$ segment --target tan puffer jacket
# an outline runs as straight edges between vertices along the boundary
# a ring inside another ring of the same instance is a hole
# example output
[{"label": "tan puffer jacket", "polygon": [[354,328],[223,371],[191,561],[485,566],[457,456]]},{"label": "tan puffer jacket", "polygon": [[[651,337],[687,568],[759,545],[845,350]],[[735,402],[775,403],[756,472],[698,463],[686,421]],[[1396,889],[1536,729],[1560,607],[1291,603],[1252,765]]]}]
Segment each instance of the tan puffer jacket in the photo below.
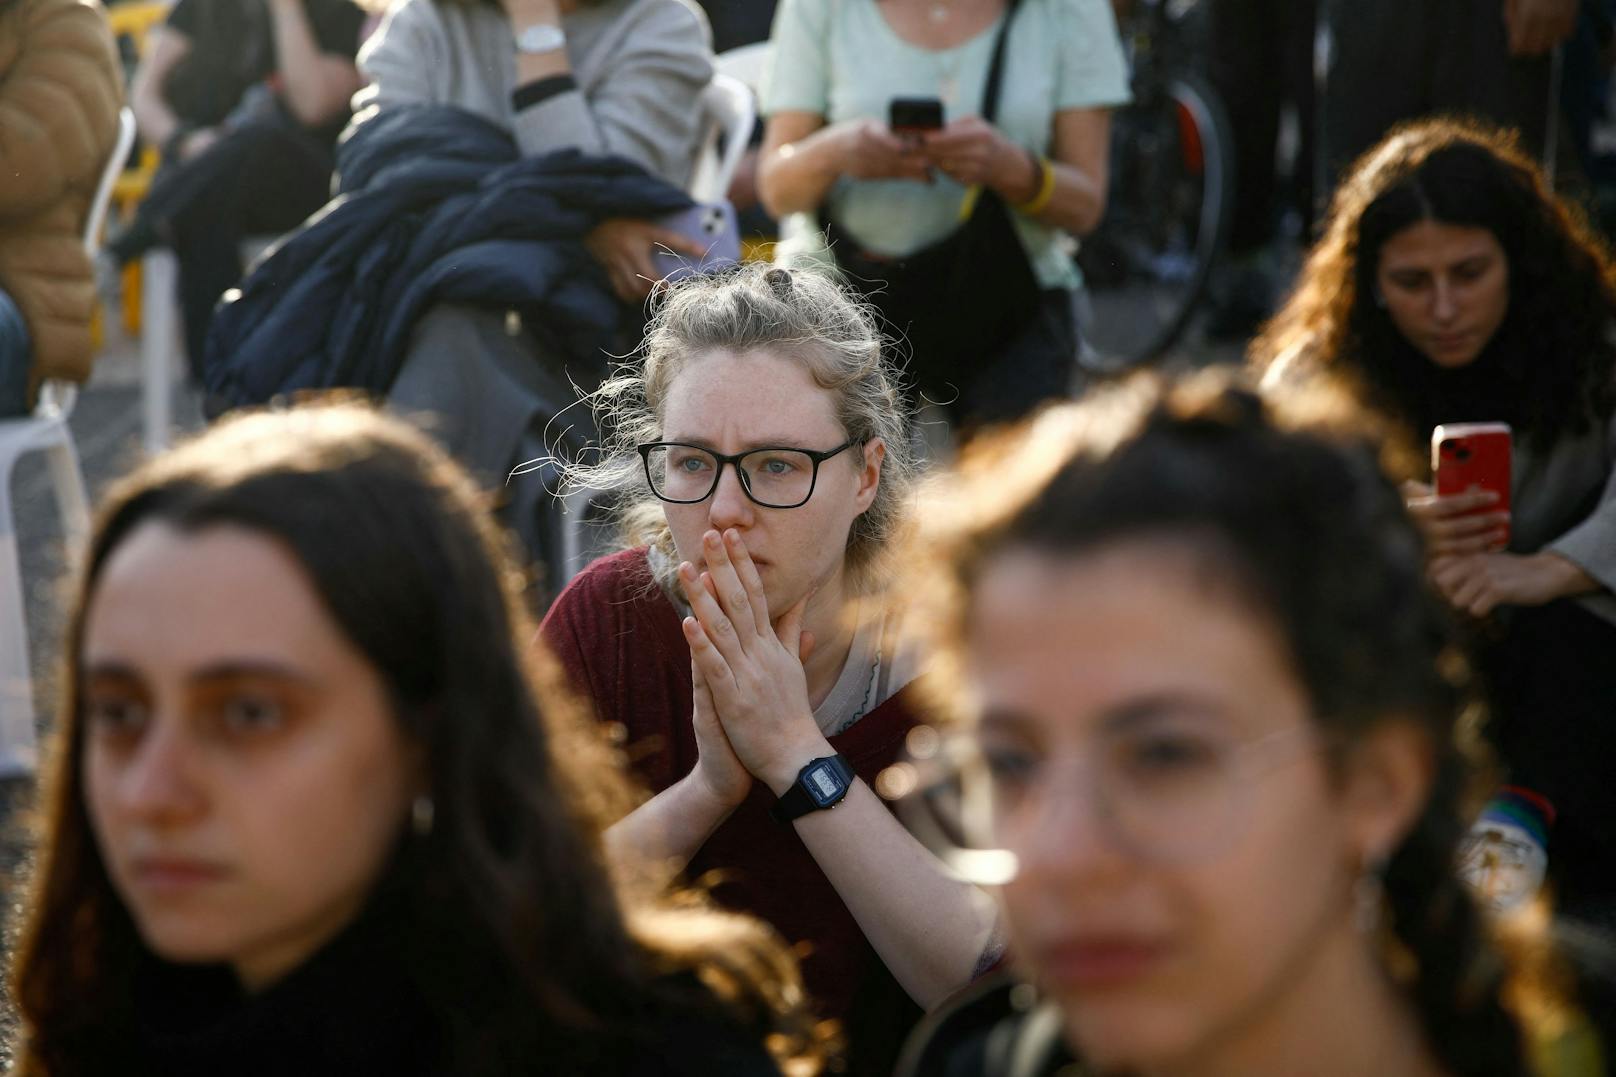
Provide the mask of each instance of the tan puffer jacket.
[{"label": "tan puffer jacket", "polygon": [[96,294],[91,269],[81,238],[88,206],[115,141],[122,93],[122,72],[104,11],[96,0],[0,0],[0,286],[13,296],[26,318],[33,340],[30,400],[43,378],[86,380],[93,356],[90,323]]}]

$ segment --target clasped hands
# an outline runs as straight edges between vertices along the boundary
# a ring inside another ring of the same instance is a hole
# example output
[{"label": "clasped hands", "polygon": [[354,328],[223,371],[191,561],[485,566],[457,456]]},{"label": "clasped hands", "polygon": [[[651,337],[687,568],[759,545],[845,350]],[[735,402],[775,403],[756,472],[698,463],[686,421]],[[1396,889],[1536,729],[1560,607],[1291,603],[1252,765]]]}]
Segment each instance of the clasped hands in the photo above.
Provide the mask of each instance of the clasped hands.
[{"label": "clasped hands", "polygon": [[740,534],[732,529],[723,534],[709,530],[703,538],[704,571],[687,561],[679,565],[678,580],[692,611],[681,626],[691,652],[693,691],[693,725],[699,753],[695,775],[717,802],[731,809],[745,799],[755,778],[764,782],[778,795],[785,793],[808,762],[834,753],[812,717],[803,662],[813,649],[813,637],[801,627],[810,595],[805,595],[777,619],[771,617],[761,578]]}]

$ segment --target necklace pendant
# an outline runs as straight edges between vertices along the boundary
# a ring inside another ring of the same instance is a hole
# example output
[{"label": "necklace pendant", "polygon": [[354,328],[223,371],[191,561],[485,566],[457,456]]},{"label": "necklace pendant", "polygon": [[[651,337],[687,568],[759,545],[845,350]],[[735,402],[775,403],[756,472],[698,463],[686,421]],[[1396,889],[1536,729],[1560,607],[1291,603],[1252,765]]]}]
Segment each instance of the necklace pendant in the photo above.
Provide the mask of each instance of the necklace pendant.
[{"label": "necklace pendant", "polygon": [[950,13],[950,9],[948,5],[944,3],[933,3],[929,9],[929,18],[935,24],[940,24],[948,20]]}]

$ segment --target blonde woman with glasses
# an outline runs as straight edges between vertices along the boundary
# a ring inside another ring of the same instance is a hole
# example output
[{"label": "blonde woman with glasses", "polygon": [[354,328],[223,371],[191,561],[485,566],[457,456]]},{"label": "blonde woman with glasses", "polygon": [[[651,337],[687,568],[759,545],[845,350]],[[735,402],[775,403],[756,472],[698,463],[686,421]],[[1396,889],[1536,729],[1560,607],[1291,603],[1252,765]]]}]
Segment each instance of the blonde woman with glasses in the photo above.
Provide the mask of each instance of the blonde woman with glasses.
[{"label": "blonde woman with glasses", "polygon": [[609,458],[586,477],[619,490],[626,549],[587,568],[555,602],[541,633],[603,721],[618,724],[630,756],[655,796],[617,824],[609,836],[618,855],[647,857],[717,879],[718,900],[768,920],[792,943],[807,943],[804,978],[821,1012],[847,1025],[850,1072],[887,1076],[907,1025],[994,960],[992,904],[975,888],[950,877],[939,862],[900,827],[870,786],[916,725],[912,688],[921,660],[900,637],[897,616],[885,601],[889,547],[908,516],[913,466],[899,387],[866,312],[836,285],[816,275],[751,264],[727,276],[683,282],[666,295],[645,343],[643,361],[600,391],[602,427],[617,433]]}]

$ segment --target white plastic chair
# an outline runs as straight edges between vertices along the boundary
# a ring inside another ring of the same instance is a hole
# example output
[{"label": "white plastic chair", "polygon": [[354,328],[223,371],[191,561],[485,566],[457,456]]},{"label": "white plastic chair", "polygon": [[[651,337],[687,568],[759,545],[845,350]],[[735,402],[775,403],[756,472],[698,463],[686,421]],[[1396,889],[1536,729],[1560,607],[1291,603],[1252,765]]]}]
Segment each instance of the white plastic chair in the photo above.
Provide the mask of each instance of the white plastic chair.
[{"label": "white plastic chair", "polygon": [[715,59],[715,70],[723,75],[738,80],[756,93],[760,87],[764,70],[767,66],[772,43],[765,41],[731,49],[717,55]]},{"label": "white plastic chair", "polygon": [[167,447],[172,419],[172,399],[174,375],[180,350],[180,315],[177,302],[178,264],[174,252],[161,246],[146,251],[141,260],[141,340],[143,445],[148,455],[155,455]]},{"label": "white plastic chair", "polygon": [[[70,557],[78,556],[88,535],[90,507],[68,420],[77,396],[72,384],[51,381],[41,387],[36,408],[29,417],[0,421],[0,779],[32,774],[37,763],[37,737],[25,615],[25,591],[16,532],[16,512],[11,500],[11,482],[15,466],[20,457],[35,451],[46,454],[48,472],[63,527],[64,545]],[[134,142],[135,120],[130,109],[120,111],[117,141],[101,176],[87,215],[84,240],[87,252],[97,251],[114,183]]]},{"label": "white plastic chair", "polygon": [[[148,455],[155,455],[167,447],[172,426],[173,396],[183,350],[178,285],[179,266],[175,252],[165,247],[152,247],[141,258],[141,340],[143,445]],[[249,263],[271,245],[278,236],[250,237],[241,244],[241,257]]]},{"label": "white plastic chair", "polygon": [[747,85],[731,76],[718,72],[702,93],[700,103],[704,117],[702,147],[687,190],[692,199],[703,204],[723,200],[749,144],[756,117],[756,108],[753,93]]}]

